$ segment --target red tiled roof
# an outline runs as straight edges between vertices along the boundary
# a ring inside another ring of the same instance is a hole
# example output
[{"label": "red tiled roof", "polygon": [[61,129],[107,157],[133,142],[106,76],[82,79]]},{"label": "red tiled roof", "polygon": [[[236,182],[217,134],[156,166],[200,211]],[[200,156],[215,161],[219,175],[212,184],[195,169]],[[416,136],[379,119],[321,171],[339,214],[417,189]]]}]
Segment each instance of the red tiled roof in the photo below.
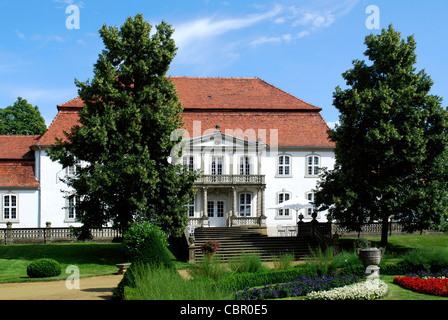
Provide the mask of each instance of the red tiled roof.
[{"label": "red tiled roof", "polygon": [[0,135],[0,159],[13,159],[34,160],[34,154],[30,148],[41,136],[39,135]]},{"label": "red tiled roof", "polygon": [[66,137],[64,133],[65,132],[69,133],[72,127],[79,124],[79,108],[75,107],[70,109],[62,108],[58,108],[59,110],[56,116],[50,125],[47,130],[35,144],[39,146],[49,146],[54,144],[56,138],[65,140]]},{"label": "red tiled roof", "polygon": [[201,135],[213,133],[218,124],[222,133],[241,138],[250,140],[257,141],[261,138],[262,142],[272,147],[282,146],[285,147],[321,147],[326,148],[335,146],[328,139],[327,131],[329,128],[318,112],[263,112],[259,113],[247,112],[232,113],[218,112],[184,112],[184,127],[187,131],[189,138],[196,137]]},{"label": "red tiled roof", "polygon": [[[184,127],[188,130],[190,137],[197,136],[196,131],[193,133],[193,121],[201,121],[202,135],[206,129],[215,130],[216,125],[220,126],[223,133],[228,129],[246,131],[252,129],[257,133],[257,139],[264,136],[258,134],[258,130],[266,129],[266,141],[262,141],[271,146],[275,145],[275,138],[270,136],[270,129],[278,131],[278,146],[323,147],[335,147],[328,139],[327,131],[329,128],[319,113],[321,109],[305,102],[257,78],[206,78],[184,77],[171,77],[183,105]],[[69,132],[72,126],[78,124],[79,117],[78,112],[83,106],[82,100],[78,97],[58,106],[59,112],[45,134],[39,140],[35,145],[53,145],[55,137],[64,138],[63,132]]]},{"label": "red tiled roof", "polygon": [[39,183],[36,179],[34,173],[34,161],[19,161],[0,161],[0,187],[38,187]]},{"label": "red tiled roof", "polygon": [[[266,82],[258,78],[232,78],[218,77],[214,78],[202,77],[168,77],[174,83],[184,109],[236,109],[241,110],[245,109],[258,110],[301,110],[320,111],[321,109],[305,102]],[[77,97],[69,101],[58,106],[60,108],[83,108],[83,100]]]}]

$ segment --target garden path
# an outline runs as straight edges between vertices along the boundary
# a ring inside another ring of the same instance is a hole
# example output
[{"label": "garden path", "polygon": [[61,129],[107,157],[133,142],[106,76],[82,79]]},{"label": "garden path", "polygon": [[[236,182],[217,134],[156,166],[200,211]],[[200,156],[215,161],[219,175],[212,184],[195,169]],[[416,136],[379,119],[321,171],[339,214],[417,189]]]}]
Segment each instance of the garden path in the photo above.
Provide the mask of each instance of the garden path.
[{"label": "garden path", "polygon": [[88,277],[79,279],[79,289],[68,289],[66,285],[66,280],[60,280],[40,282],[32,282],[10,283],[0,284],[0,300],[112,300],[112,291],[118,284],[122,278],[122,275],[108,275],[110,276]]}]

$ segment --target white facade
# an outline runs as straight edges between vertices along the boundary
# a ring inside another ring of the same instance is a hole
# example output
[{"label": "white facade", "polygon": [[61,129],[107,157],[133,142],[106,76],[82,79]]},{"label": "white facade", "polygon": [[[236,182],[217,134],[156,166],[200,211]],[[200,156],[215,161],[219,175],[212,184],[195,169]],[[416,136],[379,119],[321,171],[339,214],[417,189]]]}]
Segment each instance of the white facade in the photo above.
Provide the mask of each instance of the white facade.
[{"label": "white facade", "polygon": [[[204,226],[211,227],[234,226],[262,226],[268,235],[277,235],[277,225],[296,226],[298,219],[298,215],[302,213],[305,222],[311,220],[312,206],[297,211],[293,209],[272,209],[276,204],[294,197],[301,197],[312,201],[314,189],[319,178],[319,169],[323,167],[334,168],[334,154],[332,149],[324,148],[281,147],[273,151],[265,144],[232,137],[217,131],[211,134],[185,140],[183,158],[177,160],[192,169],[201,170],[202,176],[196,183],[197,191],[194,202],[189,207],[190,225],[196,227]],[[69,168],[62,168],[61,164],[50,159],[44,148],[35,147],[35,175],[40,184],[39,188],[5,189],[1,190],[3,218],[5,207],[5,196],[14,196],[15,203],[10,210],[15,212],[14,218],[10,212],[10,219],[0,219],[0,224],[6,224],[7,220],[13,222],[13,227],[45,227],[48,221],[52,227],[79,226],[73,206],[75,198],[69,200],[65,197],[72,194],[68,188],[61,180],[71,173]],[[326,213],[321,213],[316,217],[320,221],[326,221]]]},{"label": "white facade", "polygon": [[[334,168],[334,154],[332,149],[326,148],[309,148],[291,147],[272,150],[266,144],[235,138],[216,131],[215,133],[187,140],[185,145],[182,162],[191,169],[200,170],[203,174],[196,184],[197,191],[194,203],[190,204],[189,216],[190,220],[190,226],[195,227],[203,226],[208,227],[235,226],[259,226],[265,228],[268,235],[277,235],[277,225],[296,226],[299,213],[304,216],[303,221],[312,221],[313,206],[297,211],[293,209],[271,209],[277,204],[295,197],[301,197],[313,201],[313,195],[319,176],[320,168]],[[316,216],[319,221],[326,221],[326,215],[323,211]]]}]

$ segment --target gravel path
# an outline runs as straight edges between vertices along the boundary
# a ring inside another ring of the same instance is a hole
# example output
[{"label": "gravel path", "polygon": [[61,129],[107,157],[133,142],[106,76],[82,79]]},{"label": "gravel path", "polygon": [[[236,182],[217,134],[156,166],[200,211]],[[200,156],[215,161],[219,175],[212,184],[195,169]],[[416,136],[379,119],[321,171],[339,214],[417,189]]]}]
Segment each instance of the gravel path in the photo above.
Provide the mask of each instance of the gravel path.
[{"label": "gravel path", "polygon": [[123,276],[121,275],[112,275],[108,276],[79,278],[79,289],[74,288],[70,289],[66,287],[66,280],[39,282],[33,282],[11,283],[0,284],[0,300],[111,300],[112,296],[112,291],[119,283]]}]

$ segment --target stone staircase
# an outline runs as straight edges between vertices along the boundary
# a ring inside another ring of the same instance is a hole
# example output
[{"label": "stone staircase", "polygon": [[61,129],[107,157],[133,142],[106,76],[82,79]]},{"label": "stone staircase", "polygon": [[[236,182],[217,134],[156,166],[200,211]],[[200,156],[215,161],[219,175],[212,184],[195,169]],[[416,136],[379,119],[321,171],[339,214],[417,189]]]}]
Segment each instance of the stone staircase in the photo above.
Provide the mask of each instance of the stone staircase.
[{"label": "stone staircase", "polygon": [[318,245],[316,241],[310,237],[268,237],[248,228],[240,227],[214,227],[212,228],[196,228],[194,233],[195,239],[195,257],[196,261],[201,260],[203,257],[200,247],[206,241],[211,240],[219,242],[221,245],[217,253],[222,260],[228,260],[245,253],[248,254],[255,253],[259,255],[262,261],[272,261],[273,256],[277,256],[283,253],[294,253],[296,261],[304,260],[306,256],[310,253],[310,248],[314,250]]}]

